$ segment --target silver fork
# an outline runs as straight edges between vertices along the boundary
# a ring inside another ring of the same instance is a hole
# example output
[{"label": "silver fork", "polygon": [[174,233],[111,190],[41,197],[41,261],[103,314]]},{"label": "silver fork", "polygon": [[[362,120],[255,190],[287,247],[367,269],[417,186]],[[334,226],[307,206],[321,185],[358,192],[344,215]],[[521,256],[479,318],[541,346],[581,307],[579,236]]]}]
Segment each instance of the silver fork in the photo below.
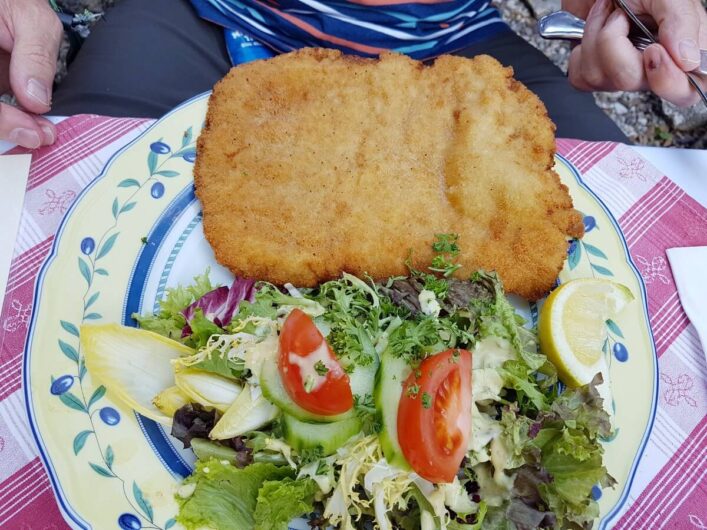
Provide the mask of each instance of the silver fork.
[{"label": "silver fork", "polygon": [[[559,11],[551,13],[540,19],[538,26],[539,33],[543,38],[553,40],[571,40],[578,41],[582,39],[584,32],[585,21],[566,11]],[[630,31],[628,38],[637,50],[643,51],[648,46],[657,41],[635,31]],[[699,68],[692,72],[707,76],[707,50],[701,50],[701,63]]]}]

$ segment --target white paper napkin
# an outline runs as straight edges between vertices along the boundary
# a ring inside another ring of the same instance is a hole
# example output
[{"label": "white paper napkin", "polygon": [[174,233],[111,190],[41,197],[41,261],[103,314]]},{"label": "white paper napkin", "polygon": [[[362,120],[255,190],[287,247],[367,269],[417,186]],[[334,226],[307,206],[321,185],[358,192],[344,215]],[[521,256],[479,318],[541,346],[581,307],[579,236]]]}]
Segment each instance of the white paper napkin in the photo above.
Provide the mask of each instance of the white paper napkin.
[{"label": "white paper napkin", "polygon": [[0,162],[0,216],[0,305],[4,296],[18,228],[23,205],[31,158],[31,154],[25,155],[0,155]]},{"label": "white paper napkin", "polygon": [[689,319],[696,329],[707,359],[707,246],[702,247],[692,247],[667,249],[668,258],[676,284],[681,303]]}]

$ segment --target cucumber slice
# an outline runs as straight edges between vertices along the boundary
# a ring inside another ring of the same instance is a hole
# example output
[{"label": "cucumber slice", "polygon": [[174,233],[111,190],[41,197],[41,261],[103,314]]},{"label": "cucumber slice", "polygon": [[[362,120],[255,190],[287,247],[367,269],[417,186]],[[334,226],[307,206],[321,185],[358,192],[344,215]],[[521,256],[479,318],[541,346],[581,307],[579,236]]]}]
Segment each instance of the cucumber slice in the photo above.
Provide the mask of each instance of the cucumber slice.
[{"label": "cucumber slice", "polygon": [[199,460],[207,460],[211,458],[215,458],[219,460],[226,460],[235,464],[237,461],[237,453],[233,449],[202,438],[193,438],[191,441],[191,447],[194,453]]},{"label": "cucumber slice", "polygon": [[323,457],[332,454],[352,437],[360,432],[361,426],[359,419],[355,417],[332,423],[313,423],[301,421],[290,415],[284,413],[282,424],[284,436],[287,443],[296,450],[313,449],[317,447],[322,447]]},{"label": "cucumber slice", "polygon": [[[215,458],[219,460],[226,460],[237,466],[243,466],[243,461],[238,459],[238,453],[233,449],[211,441],[201,438],[193,438],[191,441],[191,447],[194,453],[199,460],[207,460],[211,458]],[[258,452],[253,455],[253,462],[269,463],[285,467],[288,463],[284,456],[278,453],[274,453]]]},{"label": "cucumber slice", "polygon": [[382,427],[379,436],[380,443],[387,461],[392,465],[407,470],[411,469],[403,454],[399,444],[397,432],[397,422],[398,408],[401,397],[403,383],[411,373],[411,369],[405,360],[386,351],[381,356],[380,366],[376,376],[376,381],[374,393],[374,397],[376,408],[381,416]]},{"label": "cucumber slice", "polygon": [[343,420],[349,418],[354,417],[353,409],[341,414],[329,416],[320,415],[309,412],[295,403],[290,397],[283,385],[278,368],[277,353],[271,354],[264,360],[261,372],[260,381],[261,388],[264,396],[284,412],[302,421],[329,423]]},{"label": "cucumber slice", "polygon": [[355,396],[359,396],[372,395],[375,383],[375,378],[379,364],[377,359],[373,362],[364,366],[357,366],[349,376],[350,383],[352,394]]}]

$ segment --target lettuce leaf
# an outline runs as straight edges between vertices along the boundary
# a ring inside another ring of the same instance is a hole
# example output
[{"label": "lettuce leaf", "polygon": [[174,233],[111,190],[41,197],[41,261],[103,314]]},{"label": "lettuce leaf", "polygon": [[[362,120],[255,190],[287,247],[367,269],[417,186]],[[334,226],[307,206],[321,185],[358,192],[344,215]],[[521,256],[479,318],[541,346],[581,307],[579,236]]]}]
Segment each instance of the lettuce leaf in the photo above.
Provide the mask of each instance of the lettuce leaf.
[{"label": "lettuce leaf", "polygon": [[262,289],[256,293],[255,300],[251,302],[247,300],[242,301],[239,307],[239,311],[232,321],[230,326],[228,327],[229,331],[234,327],[238,327],[242,321],[252,317],[256,317],[267,318],[273,320],[277,320],[277,308],[273,303],[272,297],[268,295],[266,289]]},{"label": "lettuce leaf", "polygon": [[484,530],[518,530],[518,528],[513,522],[508,519],[507,510],[503,507],[489,507],[482,523],[481,528]]},{"label": "lettuce leaf", "polygon": [[188,403],[177,410],[174,415],[172,424],[171,435],[179,440],[183,443],[184,448],[190,448],[192,438],[199,438],[208,439],[208,434],[213,428],[218,419],[216,410],[208,410],[197,403]]},{"label": "lettuce leaf", "polygon": [[259,491],[254,515],[255,523],[255,530],[287,530],[289,522],[295,518],[311,512],[313,508],[314,496],[319,489],[315,481],[309,478],[296,480],[287,478],[277,481],[265,481]]},{"label": "lettuce leaf", "polygon": [[154,315],[150,315],[142,316],[136,312],[131,317],[138,322],[140,328],[145,330],[154,332],[174,340],[180,340],[182,331],[185,321],[183,317],[179,314],[168,314],[160,312]]},{"label": "lettuce leaf", "polygon": [[488,286],[494,293],[493,299],[476,301],[473,307],[478,314],[478,321],[479,337],[483,339],[488,336],[494,336],[506,339],[511,343],[518,356],[527,366],[531,370],[535,372],[549,363],[544,355],[537,352],[537,346],[534,334],[523,327],[524,322],[522,318],[516,314],[515,309],[505,296],[505,292],[502,284],[496,273],[489,273],[478,271],[472,275],[471,280]]},{"label": "lettuce leaf", "polygon": [[553,419],[563,420],[567,423],[572,422],[578,426],[584,427],[592,440],[598,438],[605,438],[611,435],[611,422],[608,414],[603,407],[603,399],[600,395],[597,386],[603,383],[602,374],[597,374],[591,383],[575,389],[567,389],[553,402],[550,414],[544,418],[548,420]]},{"label": "lettuce leaf", "polygon": [[215,288],[209,279],[210,269],[209,267],[202,275],[198,275],[193,278],[193,284],[183,287],[180,285],[175,288],[170,288],[166,290],[166,296],[164,300],[160,302],[160,310],[171,314],[180,313],[190,304]]},{"label": "lettuce leaf", "polygon": [[210,355],[201,356],[199,361],[191,365],[193,368],[220,375],[224,377],[235,379],[242,379],[245,371],[245,360],[237,357],[229,358],[226,352],[215,349],[208,354]]},{"label": "lettuce leaf", "polygon": [[[268,307],[275,309],[277,315],[277,310],[288,310],[296,307],[314,318],[323,314],[325,310],[306,290],[299,292],[294,291],[290,294],[285,294],[277,287],[268,283],[260,282],[254,300],[250,300],[257,309],[259,313],[266,313]],[[269,316],[264,314],[258,316]]]},{"label": "lettuce leaf", "polygon": [[184,481],[180,491],[189,493],[190,488],[194,491],[185,498],[178,493],[176,498],[180,506],[177,521],[188,530],[195,530],[202,527],[215,528],[222,530],[247,530],[254,529],[256,524],[254,513],[256,509],[259,491],[266,481],[280,481],[295,474],[290,467],[279,467],[272,464],[254,463],[241,469],[213,458],[205,461],[198,461],[194,473]]},{"label": "lettuce leaf", "polygon": [[534,372],[527,367],[522,361],[506,361],[498,371],[505,381],[507,386],[515,389],[521,410],[525,411],[532,406],[536,411],[543,410],[547,410],[549,407],[546,396],[539,390]]},{"label": "lettuce leaf", "polygon": [[132,316],[139,324],[142,329],[152,331],[175,340],[181,340],[183,328],[186,324],[186,320],[182,312],[191,304],[202,297],[207,293],[214,290],[209,278],[209,268],[203,274],[195,276],[193,284],[185,287],[180,285],[166,290],[165,296],[159,303],[159,310],[153,315],[141,315],[135,312]]},{"label": "lettuce leaf", "polygon": [[612,487],[616,482],[608,473],[602,462],[603,450],[600,439],[610,434],[610,421],[596,387],[601,381],[601,376],[597,376],[591,384],[575,389],[567,389],[553,400],[548,408],[538,414],[535,420],[519,415],[517,408],[508,407],[504,409],[501,423],[504,427],[503,438],[512,449],[515,456],[514,465],[522,464],[516,471],[512,494],[513,498],[504,515],[520,527],[542,523],[575,528],[589,527],[598,513],[598,506],[591,496],[592,487],[598,483],[603,487]]},{"label": "lettuce leaf", "polygon": [[220,328],[227,326],[238,311],[240,303],[245,300],[252,302],[255,297],[255,281],[236,277],[230,288],[223,286],[206,293],[184,309],[182,313],[187,322],[182,331],[182,336],[186,337],[193,333],[193,321],[197,313],[200,309],[203,316]]},{"label": "lettuce leaf", "polygon": [[188,345],[196,349],[201,349],[207,344],[211,336],[225,333],[225,330],[217,325],[205,316],[201,308],[197,308],[193,313],[189,324],[185,325],[189,328],[189,334],[184,336],[182,340]]}]

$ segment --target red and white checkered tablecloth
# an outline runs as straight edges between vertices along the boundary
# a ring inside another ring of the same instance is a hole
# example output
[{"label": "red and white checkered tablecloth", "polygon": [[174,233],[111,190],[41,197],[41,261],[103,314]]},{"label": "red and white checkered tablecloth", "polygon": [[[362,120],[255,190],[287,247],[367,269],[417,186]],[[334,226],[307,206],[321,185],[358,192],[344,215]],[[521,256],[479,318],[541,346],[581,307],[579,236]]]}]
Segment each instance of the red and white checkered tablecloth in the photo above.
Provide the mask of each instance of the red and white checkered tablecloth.
[{"label": "red and white checkered tablecloth", "polygon": [[[647,288],[650,321],[659,358],[659,398],[655,422],[617,529],[707,529],[707,365],[696,333],[682,309],[666,255],[666,248],[707,245],[707,210],[628,147],[621,144],[557,140],[558,151],[578,167],[587,185],[600,197],[619,222],[634,261],[640,271]],[[28,425],[21,390],[22,357],[33,300],[33,288],[40,267],[49,251],[61,218],[84,187],[99,174],[108,158],[149,126],[149,120],[80,115],[59,122],[57,144],[34,151],[21,221],[0,318],[0,527],[5,529],[40,530],[68,528],[59,512]],[[22,153],[26,150],[14,148],[9,153]]]}]

